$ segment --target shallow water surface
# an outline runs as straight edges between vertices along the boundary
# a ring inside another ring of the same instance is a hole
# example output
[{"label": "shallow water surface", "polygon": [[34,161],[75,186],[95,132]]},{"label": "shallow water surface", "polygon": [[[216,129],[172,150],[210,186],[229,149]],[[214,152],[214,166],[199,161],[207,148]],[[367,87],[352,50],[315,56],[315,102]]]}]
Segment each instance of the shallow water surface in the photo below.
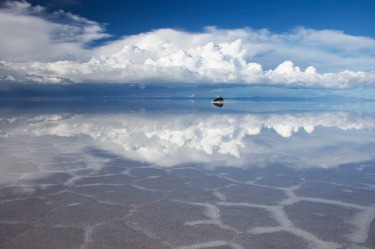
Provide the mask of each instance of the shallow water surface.
[{"label": "shallow water surface", "polygon": [[354,108],[347,108],[351,104],[331,105],[302,103],[230,103],[221,108],[213,107],[206,101],[157,101],[150,103],[139,101],[122,101],[102,102],[77,101],[73,103],[53,102],[8,103],[0,109],[0,248],[11,248],[228,248],[375,248],[375,110],[367,103],[363,109],[358,102]]}]

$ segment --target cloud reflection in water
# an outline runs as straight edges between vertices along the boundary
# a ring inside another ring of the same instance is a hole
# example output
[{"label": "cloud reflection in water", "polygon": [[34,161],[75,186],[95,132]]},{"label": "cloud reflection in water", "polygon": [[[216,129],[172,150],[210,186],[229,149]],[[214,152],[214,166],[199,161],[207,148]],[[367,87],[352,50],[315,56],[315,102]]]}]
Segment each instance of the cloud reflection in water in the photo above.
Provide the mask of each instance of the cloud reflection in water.
[{"label": "cloud reflection in water", "polygon": [[359,114],[347,112],[282,112],[284,113],[230,114],[194,113],[183,114],[173,113],[133,113],[111,114],[61,114],[32,116],[28,115],[1,119],[1,136],[8,141],[15,139],[19,136],[42,137],[51,136],[55,138],[60,138],[85,141],[85,146],[93,146],[128,158],[132,160],[149,163],[164,167],[170,167],[188,163],[203,163],[211,167],[218,166],[246,167],[251,166],[264,166],[275,163],[279,163],[298,168],[309,167],[334,167],[342,164],[372,159],[374,155],[373,150],[375,143],[370,131],[375,127],[375,116],[371,114]]}]

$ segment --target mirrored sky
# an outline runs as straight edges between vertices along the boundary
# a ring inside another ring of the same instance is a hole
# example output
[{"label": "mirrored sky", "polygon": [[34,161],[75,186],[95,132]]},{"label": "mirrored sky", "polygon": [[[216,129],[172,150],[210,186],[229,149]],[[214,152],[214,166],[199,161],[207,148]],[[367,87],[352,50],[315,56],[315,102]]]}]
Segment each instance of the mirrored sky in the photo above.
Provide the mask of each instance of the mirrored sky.
[{"label": "mirrored sky", "polygon": [[[304,110],[294,110],[293,105],[288,105],[282,111],[279,104],[266,104],[268,109],[274,105],[276,111],[253,112],[241,110],[233,111],[237,108],[255,104],[250,102],[244,103],[229,103],[222,109],[212,106],[206,101],[197,103],[185,101],[160,101],[154,103],[154,109],[145,108],[138,102],[130,109],[109,113],[94,111],[86,111],[79,113],[79,109],[61,112],[57,109],[50,108],[47,113],[11,113],[1,118],[2,158],[6,158],[13,147],[6,144],[24,140],[40,139],[53,141],[60,153],[72,149],[63,147],[67,141],[82,141],[81,148],[94,147],[136,161],[148,163],[163,167],[172,167],[192,163],[203,163],[205,167],[264,167],[270,164],[278,163],[298,168],[307,168],[314,167],[329,168],[344,164],[369,160],[374,157],[374,141],[375,114],[371,112]],[[60,138],[63,143],[61,147],[58,143]],[[258,107],[266,103],[257,103]],[[119,101],[118,105],[126,103]],[[205,110],[201,105],[206,105]]]},{"label": "mirrored sky", "polygon": [[185,248],[320,248],[372,248],[374,242],[375,194],[374,164],[375,150],[375,116],[372,101],[352,102],[291,102],[235,100],[225,101],[223,108],[211,105],[208,99],[162,99],[144,100],[106,99],[32,100],[3,101],[0,111],[0,248],[39,248],[41,243],[52,248]]}]

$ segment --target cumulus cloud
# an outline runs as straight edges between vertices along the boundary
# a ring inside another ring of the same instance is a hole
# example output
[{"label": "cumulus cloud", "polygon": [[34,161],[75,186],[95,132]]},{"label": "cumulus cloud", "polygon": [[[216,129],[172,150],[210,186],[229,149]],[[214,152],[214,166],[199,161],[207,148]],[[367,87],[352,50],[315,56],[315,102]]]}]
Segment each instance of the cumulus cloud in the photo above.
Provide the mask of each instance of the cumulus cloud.
[{"label": "cumulus cloud", "polygon": [[[160,166],[169,167],[191,162],[206,163],[210,165],[235,166],[239,167],[254,165],[261,166],[270,163],[285,163],[297,167],[333,167],[340,164],[366,160],[373,158],[373,152],[370,148],[374,146],[373,138],[354,132],[339,132],[341,131],[371,129],[375,129],[375,117],[371,115],[361,115],[345,112],[304,112],[302,113],[267,114],[227,114],[223,115],[211,114],[198,115],[194,114],[179,115],[167,114],[158,114],[157,119],[153,115],[131,114],[87,115],[45,115],[33,117],[27,116],[0,120],[4,127],[1,135],[8,139],[19,136],[44,136],[63,137],[65,142],[67,138],[87,137],[91,138],[95,146],[127,157],[133,160],[155,164]],[[320,129],[318,136],[309,135],[303,139],[298,139],[306,133],[310,134]],[[292,159],[285,155],[293,155]],[[336,159],[332,160],[333,153]]]},{"label": "cumulus cloud", "polygon": [[271,84],[280,84],[298,86],[340,88],[364,86],[375,87],[375,42],[373,38],[349,35],[337,30],[317,30],[300,27],[283,34],[273,33],[265,29],[255,30],[249,28],[235,29],[221,29],[207,26],[202,32],[194,33],[170,29],[160,29],[121,38],[95,47],[86,46],[91,42],[101,38],[108,37],[103,26],[96,22],[63,11],[48,13],[43,7],[32,6],[26,2],[13,2],[0,11],[0,30],[8,36],[0,41],[0,77],[2,81],[53,83],[70,82],[77,83],[82,82],[141,83],[166,82],[206,83]]}]

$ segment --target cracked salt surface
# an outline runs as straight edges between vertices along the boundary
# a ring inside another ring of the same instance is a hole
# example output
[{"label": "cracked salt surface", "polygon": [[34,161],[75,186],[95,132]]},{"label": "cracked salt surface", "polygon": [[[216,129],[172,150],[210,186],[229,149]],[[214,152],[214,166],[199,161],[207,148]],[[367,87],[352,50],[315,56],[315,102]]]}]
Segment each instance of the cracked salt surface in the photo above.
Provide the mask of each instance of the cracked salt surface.
[{"label": "cracked salt surface", "polygon": [[[294,150],[305,141],[296,139],[291,143],[285,138],[267,131],[264,135],[264,144],[277,144],[286,143],[288,150],[280,149],[269,157],[285,155],[287,159],[281,163],[258,161],[259,166],[247,165],[248,160],[258,160],[257,154],[237,159],[245,165],[227,165],[229,159],[236,160],[236,155],[223,150],[218,155],[219,147],[212,151],[209,143],[200,143],[187,136],[188,150],[181,151],[170,144],[176,140],[179,147],[183,142],[167,132],[162,136],[159,144],[162,151],[172,150],[182,161],[172,166],[166,165],[159,152],[150,148],[143,161],[127,152],[120,154],[118,148],[112,149],[113,144],[103,147],[91,137],[74,131],[69,137],[43,133],[52,126],[62,129],[64,122],[71,122],[67,119],[55,120],[44,128],[41,121],[33,125],[35,135],[27,136],[15,128],[7,137],[1,137],[0,190],[0,249],[45,248],[110,249],[123,248],[167,248],[190,249],[209,248],[256,249],[305,248],[323,249],[330,248],[375,248],[375,151],[367,150],[373,154],[367,156],[365,160],[350,161],[319,169],[319,160],[314,161],[318,166],[304,168],[302,164],[297,168],[292,160],[301,163],[307,159]],[[237,134],[241,140],[239,148],[261,140],[258,136],[254,141],[244,139],[243,131],[239,130],[232,134]],[[304,148],[301,153],[310,153],[318,148],[314,144],[317,140],[304,137],[309,148]],[[357,130],[350,140],[359,141],[373,132],[362,134]],[[134,123],[145,126],[135,114],[126,116]],[[153,130],[147,137],[154,143],[159,137]],[[128,145],[124,138],[114,135],[117,144]],[[127,138],[133,141],[145,139],[145,134]],[[317,135],[329,136],[333,131],[323,131]],[[94,129],[96,136],[103,138],[100,129]],[[117,127],[110,126],[106,134],[110,136],[110,131]],[[196,135],[200,135],[201,130],[190,131]],[[186,163],[188,155],[192,157],[191,163]],[[80,122],[79,117],[72,117],[75,122]],[[194,128],[204,127],[204,121]],[[335,161],[341,155],[336,150]],[[202,150],[193,154],[192,148]],[[28,125],[33,124],[33,119],[28,119]],[[337,124],[344,129],[349,125]],[[203,153],[202,161],[197,157]],[[88,120],[97,118],[89,115]],[[167,130],[168,123],[162,126]],[[267,122],[275,120],[269,117]],[[88,124],[81,127],[92,127]],[[178,158],[171,160],[177,162]]]},{"label": "cracked salt surface", "polygon": [[[334,248],[359,246],[370,249],[373,236],[369,232],[375,216],[375,207],[371,202],[375,195],[375,190],[357,188],[328,182],[323,184],[298,178],[297,185],[291,186],[269,183],[270,179],[276,179],[278,184],[281,176],[272,176],[272,172],[266,168],[257,170],[271,176],[264,182],[261,177],[254,181],[235,178],[234,169],[230,169],[231,175],[226,174],[226,168],[204,171],[193,168],[186,168],[167,170],[143,164],[141,168],[128,168],[125,163],[121,169],[112,167],[110,159],[100,170],[93,170],[87,175],[75,176],[76,167],[63,175],[75,180],[66,184],[60,180],[56,181],[54,172],[50,174],[50,181],[46,172],[40,171],[31,173],[47,179],[28,180],[28,185],[17,185],[18,181],[1,187],[0,218],[0,227],[2,248],[38,248],[38,243],[53,244],[53,239],[59,238],[55,248],[139,248],[290,248]],[[19,178],[23,179],[30,175],[29,168],[27,173],[19,172]],[[43,233],[51,234],[50,238],[43,237]],[[46,182],[55,182],[51,185],[45,185]],[[341,196],[334,193],[340,190]],[[351,188],[351,192],[343,191]]]}]

